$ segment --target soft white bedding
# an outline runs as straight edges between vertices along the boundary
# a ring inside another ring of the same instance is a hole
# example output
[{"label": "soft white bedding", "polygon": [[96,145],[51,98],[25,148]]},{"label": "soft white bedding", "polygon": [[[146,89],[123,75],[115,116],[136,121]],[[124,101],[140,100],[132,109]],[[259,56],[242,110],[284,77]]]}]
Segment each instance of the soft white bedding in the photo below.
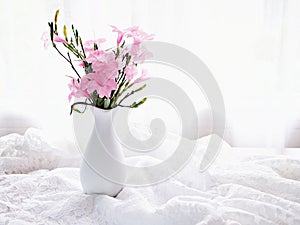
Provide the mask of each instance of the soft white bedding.
[{"label": "soft white bedding", "polygon": [[[72,224],[161,225],[169,225],[209,224],[213,225],[230,224],[240,224],[245,225],[266,224],[295,225],[300,224],[300,158],[277,155],[253,156],[240,160],[238,155],[228,146],[224,143],[221,154],[217,160],[207,173],[202,174],[198,172],[198,151],[187,167],[173,178],[163,183],[152,186],[139,188],[125,187],[116,199],[102,195],[87,195],[82,193],[79,177],[79,158],[72,153],[68,153],[51,148],[34,130],[29,130],[24,136],[12,135],[0,138],[0,187],[0,224]],[[129,158],[130,163],[149,163],[154,158],[138,156]],[[200,149],[207,144],[208,137],[199,140]]]}]

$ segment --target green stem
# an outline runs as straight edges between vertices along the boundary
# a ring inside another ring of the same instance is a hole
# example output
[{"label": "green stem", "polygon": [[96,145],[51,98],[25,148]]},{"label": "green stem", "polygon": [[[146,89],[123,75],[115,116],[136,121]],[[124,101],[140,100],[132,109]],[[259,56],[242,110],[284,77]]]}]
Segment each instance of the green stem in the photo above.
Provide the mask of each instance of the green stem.
[{"label": "green stem", "polygon": [[64,43],[64,46],[72,52],[76,57],[81,59],[85,61],[85,56],[80,53],[76,47],[74,47],[74,45],[68,43]]},{"label": "green stem", "polygon": [[137,89],[132,91],[131,92],[126,94],[120,101],[118,104],[119,105],[127,98],[137,92],[143,90],[146,86],[146,84],[143,85]]},{"label": "green stem", "polygon": [[79,40],[80,44],[83,54],[84,58],[86,58],[86,56],[85,51],[83,46],[81,37],[79,35]]},{"label": "green stem", "polygon": [[121,103],[127,98],[135,93],[135,92],[132,91],[132,92],[126,94],[124,98],[122,99],[121,100],[118,104],[120,106]]},{"label": "green stem", "polygon": [[115,105],[120,107],[133,108],[131,106],[127,106],[118,104],[119,105]]},{"label": "green stem", "polygon": [[90,104],[86,102],[77,102],[71,105],[71,107],[70,116],[72,114],[74,106],[77,105],[84,105],[89,106],[87,105],[94,106],[94,104]]},{"label": "green stem", "polygon": [[[120,96],[126,91],[134,85],[136,83],[131,83],[130,85],[128,81],[125,85],[125,87],[119,95]],[[128,86],[128,84],[129,84],[129,85]]]}]

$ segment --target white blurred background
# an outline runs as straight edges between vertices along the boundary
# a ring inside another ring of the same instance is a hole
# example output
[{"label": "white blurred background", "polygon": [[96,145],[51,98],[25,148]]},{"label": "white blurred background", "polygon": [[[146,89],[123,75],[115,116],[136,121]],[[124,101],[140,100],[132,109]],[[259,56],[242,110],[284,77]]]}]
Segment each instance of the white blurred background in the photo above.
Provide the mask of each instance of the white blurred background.
[{"label": "white blurred background", "polygon": [[[40,39],[43,32],[48,30],[47,22],[52,20],[56,9],[61,9],[60,24],[75,25],[85,40],[99,37],[114,38],[110,31],[109,25],[124,27],[138,25],[145,31],[156,35],[155,39],[176,44],[188,49],[198,55],[210,69],[218,83],[224,96],[227,120],[226,139],[232,146],[255,147],[300,147],[300,18],[300,1],[296,0],[164,0],[157,1],[149,0],[47,0],[0,0],[0,128],[5,131],[5,127],[16,126],[26,126],[16,118],[27,118],[54,138],[73,139],[72,119],[69,115],[68,91],[67,84],[70,80],[64,75],[73,75],[72,71],[53,49],[44,50],[42,41]],[[201,93],[191,92],[201,115],[200,126],[205,130],[209,130],[209,116],[207,116],[207,103]],[[155,66],[148,71],[154,76],[166,76],[180,83],[180,76],[170,70]],[[159,106],[161,116],[169,116],[167,107]],[[171,129],[177,129],[178,122],[169,122]],[[158,106],[153,102],[144,109]],[[190,85],[186,84],[188,91],[194,90]]]}]

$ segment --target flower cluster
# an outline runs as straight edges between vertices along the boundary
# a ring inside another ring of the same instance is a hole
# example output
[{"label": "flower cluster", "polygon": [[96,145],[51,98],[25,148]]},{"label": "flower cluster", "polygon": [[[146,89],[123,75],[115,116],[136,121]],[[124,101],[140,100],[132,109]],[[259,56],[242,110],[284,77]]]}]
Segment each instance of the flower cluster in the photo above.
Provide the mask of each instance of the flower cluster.
[{"label": "flower cluster", "polygon": [[[125,93],[128,89],[148,78],[147,71],[139,66],[143,61],[152,56],[143,44],[144,41],[152,40],[153,36],[142,31],[136,26],[121,30],[114,26],[111,26],[113,32],[117,33],[116,47],[107,49],[103,47],[106,41],[104,38],[83,42],[76,29],[72,26],[72,37],[68,37],[66,25],[63,30],[64,38],[60,37],[57,30],[57,22],[59,11],[57,10],[55,15],[54,22],[49,22],[50,33],[44,33],[42,37],[45,49],[51,44],[57,51],[71,66],[77,76],[76,78],[72,77],[68,86],[70,90],[69,101],[73,98],[84,98],[86,101],[76,102],[71,106],[71,114],[73,110],[81,112],[73,106],[81,104],[93,106],[104,109],[111,109],[118,106],[134,108],[144,103],[146,98],[127,106],[121,104],[124,100],[136,92],[145,88],[145,84],[129,93]],[[73,63],[70,52],[80,61],[78,67],[84,68],[84,74],[80,75]],[[68,50],[67,55],[65,55],[58,49],[58,43]],[[131,45],[125,45],[126,42]]]}]

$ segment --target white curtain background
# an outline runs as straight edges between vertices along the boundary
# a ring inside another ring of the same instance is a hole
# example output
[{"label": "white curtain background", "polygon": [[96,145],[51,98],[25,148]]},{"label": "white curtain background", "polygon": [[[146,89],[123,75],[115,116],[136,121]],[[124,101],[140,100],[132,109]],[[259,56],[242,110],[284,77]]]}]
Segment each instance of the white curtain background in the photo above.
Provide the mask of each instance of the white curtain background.
[{"label": "white curtain background", "polygon": [[[76,25],[85,40],[99,37],[114,38],[108,25],[123,27],[137,25],[149,33],[154,33],[157,40],[173,43],[186,48],[198,55],[210,69],[218,82],[224,96],[227,115],[226,139],[234,146],[263,147],[300,147],[299,125],[300,111],[299,97],[300,89],[300,1],[296,0],[177,0],[88,0],[84,1],[74,0],[25,0],[0,0],[0,106],[2,112],[16,112],[31,118],[52,136],[72,139],[72,119],[69,115],[68,91],[67,84],[69,80],[63,75],[72,75],[72,71],[53,49],[44,50],[43,44],[40,40],[42,32],[48,31],[47,21],[52,20],[55,10],[61,9],[60,24]],[[206,108],[207,104],[200,95],[199,107],[199,112]],[[154,68],[155,73],[165,74],[167,70]],[[209,123],[204,119],[201,123],[205,125]]]}]

